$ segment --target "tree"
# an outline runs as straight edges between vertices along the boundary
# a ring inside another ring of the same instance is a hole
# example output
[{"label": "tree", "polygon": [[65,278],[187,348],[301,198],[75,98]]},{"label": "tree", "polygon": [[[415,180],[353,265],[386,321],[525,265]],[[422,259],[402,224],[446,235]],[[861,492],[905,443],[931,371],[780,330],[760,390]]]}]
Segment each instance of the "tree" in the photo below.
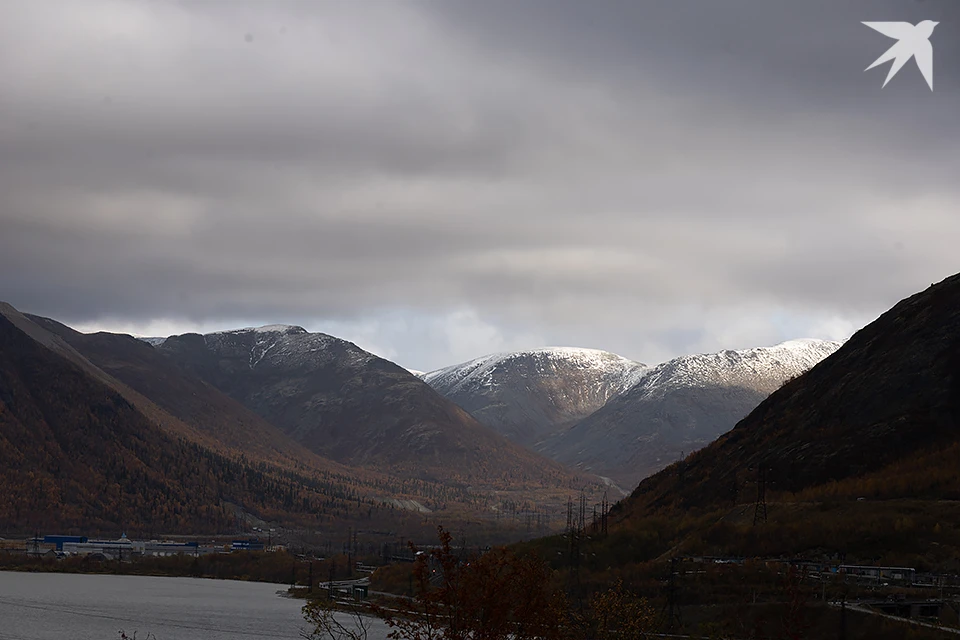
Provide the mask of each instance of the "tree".
[{"label": "tree", "polygon": [[655,629],[657,613],[653,606],[645,599],[625,590],[622,581],[618,580],[613,587],[592,597],[590,605],[595,636],[599,639],[608,638],[616,638],[620,640],[641,640]]},{"label": "tree", "polygon": [[392,629],[390,637],[396,640],[548,640],[562,638],[568,627],[568,607],[561,592],[552,588],[552,572],[540,558],[532,555],[519,555],[508,549],[498,548],[483,554],[469,556],[453,551],[451,534],[438,526],[439,546],[428,553],[418,551],[414,571],[416,594],[412,600],[401,602],[395,611],[377,610]]},{"label": "tree", "polygon": [[349,620],[345,623],[334,615],[339,611],[333,601],[320,599],[309,602],[302,609],[302,613],[305,620],[312,628],[308,631],[301,631],[300,636],[306,640],[366,640],[370,629],[370,620],[364,616],[357,610],[343,611],[341,617],[345,617]]}]

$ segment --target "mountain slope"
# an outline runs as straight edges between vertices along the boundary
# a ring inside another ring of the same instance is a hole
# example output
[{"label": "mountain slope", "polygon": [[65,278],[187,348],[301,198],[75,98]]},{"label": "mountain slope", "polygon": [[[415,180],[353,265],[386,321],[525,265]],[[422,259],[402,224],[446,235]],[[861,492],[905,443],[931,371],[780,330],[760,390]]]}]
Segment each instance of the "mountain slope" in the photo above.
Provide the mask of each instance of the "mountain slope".
[{"label": "mountain slope", "polygon": [[780,492],[812,491],[815,487],[835,487],[830,491],[870,489],[874,497],[901,495],[958,498],[960,492],[960,346],[960,274],[904,300],[848,340],[838,351],[767,398],[730,432],[683,462],[683,482],[678,482],[676,465],[642,482],[624,506],[626,513],[669,507],[705,507],[729,500],[730,486],[752,466],[768,467],[771,487]]},{"label": "mountain slope", "polygon": [[202,335],[188,334],[167,338],[158,348],[177,363],[240,402],[314,452],[346,464],[385,469],[411,477],[461,481],[485,487],[566,486],[577,483],[576,477],[563,467],[502,439],[406,370],[335,337],[283,324]]},{"label": "mountain slope", "polygon": [[545,348],[536,350],[491,355],[421,375],[422,379],[443,396],[459,405],[480,421],[510,439],[528,446],[557,431],[562,431],[600,408],[613,396],[631,386],[646,366],[605,351],[573,348]]},{"label": "mountain slope", "polygon": [[804,372],[839,348],[839,343],[814,340],[795,340],[771,347],[681,357],[646,370],[634,385],[570,429],[538,445],[537,449],[557,460],[611,478],[623,487],[634,487],[640,480],[677,459],[681,453],[699,449],[730,429],[786,380]]},{"label": "mountain slope", "polygon": [[108,384],[110,377],[97,369],[62,340],[0,302],[0,520],[8,530],[65,529],[188,532],[225,532],[236,527],[235,505],[265,518],[317,527],[338,512],[340,518],[363,502],[372,512],[377,504],[361,498],[353,489],[326,475],[302,475],[264,464],[251,465],[241,458],[231,458],[163,429]]},{"label": "mountain slope", "polygon": [[[184,370],[147,343],[127,335],[106,333],[83,334],[51,319],[25,314],[32,322],[60,338],[100,370],[121,383],[116,389],[135,405],[159,421],[167,423],[169,429],[176,430],[176,425],[168,424],[179,420],[186,428],[184,434],[215,448],[241,453],[252,459],[261,459],[279,463],[306,465],[314,469],[333,469],[348,474],[344,469],[306,450],[261,417],[197,377]],[[165,420],[157,411],[145,406],[148,401],[174,420]],[[126,393],[126,387],[135,393]]]}]

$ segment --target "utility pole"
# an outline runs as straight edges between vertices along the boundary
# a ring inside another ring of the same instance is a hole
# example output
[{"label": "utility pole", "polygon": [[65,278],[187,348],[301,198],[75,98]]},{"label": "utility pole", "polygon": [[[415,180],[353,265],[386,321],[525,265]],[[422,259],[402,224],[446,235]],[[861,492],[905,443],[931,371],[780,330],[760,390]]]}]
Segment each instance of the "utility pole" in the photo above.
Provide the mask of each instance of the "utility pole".
[{"label": "utility pole", "polygon": [[348,535],[346,549],[347,547],[347,554],[348,558],[347,565],[347,579],[352,575],[352,544],[353,534],[352,529],[348,529]]},{"label": "utility pole", "polygon": [[767,522],[767,508],[765,496],[767,481],[767,469],[765,465],[761,464],[757,468],[757,497],[755,507],[754,522],[754,526]]},{"label": "utility pole", "polygon": [[677,582],[676,584],[678,557],[672,557],[670,561],[670,572],[668,580],[667,605],[667,617],[666,632],[671,633],[675,631],[680,622],[679,605],[677,601]]},{"label": "utility pole", "polygon": [[329,572],[328,575],[328,596],[330,600],[334,600],[334,589],[333,585],[334,575],[334,560],[332,556],[329,560],[328,565]]},{"label": "utility pole", "polygon": [[580,569],[581,551],[580,546],[581,530],[573,530],[570,534],[570,556],[569,560],[571,589],[574,591],[578,607],[582,608],[582,599],[579,567]]}]

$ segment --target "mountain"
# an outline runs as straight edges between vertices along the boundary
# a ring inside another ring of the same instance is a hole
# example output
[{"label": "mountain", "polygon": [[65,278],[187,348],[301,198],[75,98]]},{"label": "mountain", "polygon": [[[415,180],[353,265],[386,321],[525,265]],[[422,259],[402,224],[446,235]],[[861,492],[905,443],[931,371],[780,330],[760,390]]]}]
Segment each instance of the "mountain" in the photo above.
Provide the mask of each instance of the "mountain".
[{"label": "mountain", "polygon": [[241,456],[228,456],[182,434],[171,420],[157,422],[137,406],[147,400],[130,401],[120,390],[125,386],[105,373],[57,335],[36,324],[9,305],[0,302],[0,521],[7,530],[39,529],[191,532],[233,532],[239,513],[249,513],[287,523],[316,527],[332,519],[347,520],[349,513],[369,519],[381,506],[335,475],[318,470],[302,473],[262,462],[254,464]]},{"label": "mountain", "polygon": [[576,348],[546,348],[534,350],[490,355],[421,375],[422,379],[439,393],[466,410],[478,420],[515,442],[531,446],[552,433],[564,430],[599,409],[612,397],[630,387],[646,369],[645,365],[608,352]]},{"label": "mountain", "polygon": [[675,507],[706,508],[730,500],[731,488],[761,467],[766,468],[769,485],[783,496],[798,495],[800,500],[826,496],[867,496],[871,499],[895,498],[960,499],[960,345],[960,275],[955,275],[901,302],[860,331],[829,357],[773,393],[728,433],[682,462],[682,482],[678,481],[679,465],[674,465],[643,481],[623,507],[627,513]]},{"label": "mountain", "polygon": [[571,428],[539,444],[536,449],[557,460],[612,479],[622,487],[635,487],[641,479],[675,461],[681,454],[701,448],[729,430],[787,380],[804,372],[835,351],[840,343],[815,340],[795,340],[770,347],[680,357],[643,371],[635,384]]},{"label": "mountain", "polygon": [[564,467],[503,439],[406,370],[338,338],[287,324],[203,334],[188,334],[166,338],[157,348],[175,363],[235,399],[310,450],[341,463],[397,473],[405,477],[460,482],[476,487],[515,488],[522,486],[568,488],[582,481]]},{"label": "mountain", "polygon": [[313,469],[334,469],[341,473],[350,473],[299,445],[277,428],[243,405],[177,365],[149,343],[127,335],[102,332],[83,334],[52,319],[25,314],[30,321],[61,339],[100,371],[109,375],[116,390],[144,413],[169,429],[218,450],[240,453],[250,458],[284,464],[305,465]]}]

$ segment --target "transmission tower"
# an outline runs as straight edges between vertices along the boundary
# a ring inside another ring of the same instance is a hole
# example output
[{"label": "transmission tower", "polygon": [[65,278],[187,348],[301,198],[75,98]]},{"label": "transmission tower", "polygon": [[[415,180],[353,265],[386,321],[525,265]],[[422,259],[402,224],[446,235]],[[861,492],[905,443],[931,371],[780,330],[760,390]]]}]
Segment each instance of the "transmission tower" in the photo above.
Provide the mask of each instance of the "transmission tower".
[{"label": "transmission tower", "polygon": [[606,537],[608,530],[608,520],[609,504],[607,496],[607,491],[605,490],[602,500],[601,507],[601,535]]},{"label": "transmission tower", "polygon": [[661,613],[661,617],[665,615],[665,632],[669,634],[674,632],[682,625],[680,617],[680,609],[678,601],[678,587],[677,585],[678,565],[679,558],[673,556],[670,561],[670,572],[668,580],[667,599],[664,609]]},{"label": "transmission tower", "polygon": [[578,531],[582,532],[585,530],[586,516],[586,496],[582,490],[579,497],[579,514]]},{"label": "transmission tower", "polygon": [[[578,606],[582,608],[582,592],[580,580],[581,545],[582,529],[577,527],[575,521],[572,527],[568,530],[569,536],[569,555],[568,559],[569,575],[569,589],[576,601]],[[572,501],[571,503],[571,516],[572,514]]]}]

